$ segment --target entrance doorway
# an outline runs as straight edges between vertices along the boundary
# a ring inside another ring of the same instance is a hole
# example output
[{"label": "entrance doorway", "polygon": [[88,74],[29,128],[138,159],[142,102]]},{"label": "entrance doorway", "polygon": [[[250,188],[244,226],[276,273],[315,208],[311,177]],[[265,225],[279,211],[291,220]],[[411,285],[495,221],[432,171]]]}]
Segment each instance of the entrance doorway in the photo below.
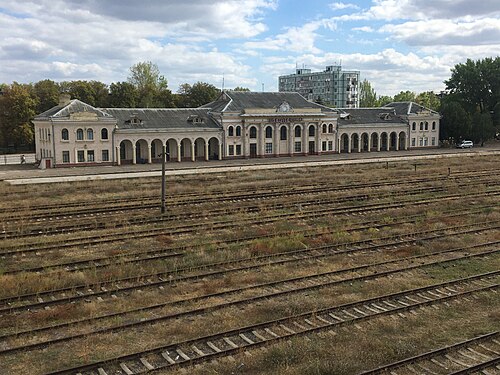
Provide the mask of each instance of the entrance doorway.
[{"label": "entrance doorway", "polygon": [[315,154],[315,141],[309,141],[308,153],[311,155],[311,154]]},{"label": "entrance doorway", "polygon": [[257,144],[255,143],[251,143],[250,146],[250,157],[252,158],[256,158],[257,156]]}]

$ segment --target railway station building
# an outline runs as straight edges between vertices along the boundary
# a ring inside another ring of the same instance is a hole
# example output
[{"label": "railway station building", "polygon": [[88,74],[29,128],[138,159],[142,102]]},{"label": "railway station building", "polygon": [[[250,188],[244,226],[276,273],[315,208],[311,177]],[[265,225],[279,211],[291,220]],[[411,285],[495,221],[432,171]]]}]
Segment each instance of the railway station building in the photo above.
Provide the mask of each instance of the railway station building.
[{"label": "railway station building", "polygon": [[331,108],[308,101],[298,93],[284,92],[270,92],[266,93],[229,91],[222,93],[215,101],[198,108],[97,108],[63,95],[59,104],[34,118],[35,130],[36,155],[43,167],[54,167],[96,165],[114,165],[161,162],[162,149],[166,147],[168,162],[313,155],[347,152],[374,152],[388,150],[406,150],[410,148],[436,147],[439,134],[439,114],[411,102],[392,103],[380,108]]}]

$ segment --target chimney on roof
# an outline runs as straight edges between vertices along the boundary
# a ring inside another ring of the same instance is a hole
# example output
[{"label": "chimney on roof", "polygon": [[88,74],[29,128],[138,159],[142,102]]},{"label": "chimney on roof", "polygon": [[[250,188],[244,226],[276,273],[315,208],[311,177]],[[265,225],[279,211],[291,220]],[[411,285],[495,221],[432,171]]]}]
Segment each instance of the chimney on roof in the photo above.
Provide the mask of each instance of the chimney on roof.
[{"label": "chimney on roof", "polygon": [[70,103],[71,99],[71,95],[67,93],[61,93],[59,97],[59,106],[63,107]]}]

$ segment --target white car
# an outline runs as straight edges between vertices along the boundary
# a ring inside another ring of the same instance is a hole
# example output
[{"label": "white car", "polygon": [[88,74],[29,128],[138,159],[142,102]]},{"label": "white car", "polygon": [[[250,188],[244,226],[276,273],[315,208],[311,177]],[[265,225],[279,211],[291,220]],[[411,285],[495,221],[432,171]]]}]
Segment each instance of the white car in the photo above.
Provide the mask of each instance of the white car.
[{"label": "white car", "polygon": [[461,142],[462,143],[457,144],[457,148],[463,148],[461,149],[468,148],[472,148],[473,146],[473,142],[471,141],[465,140]]}]

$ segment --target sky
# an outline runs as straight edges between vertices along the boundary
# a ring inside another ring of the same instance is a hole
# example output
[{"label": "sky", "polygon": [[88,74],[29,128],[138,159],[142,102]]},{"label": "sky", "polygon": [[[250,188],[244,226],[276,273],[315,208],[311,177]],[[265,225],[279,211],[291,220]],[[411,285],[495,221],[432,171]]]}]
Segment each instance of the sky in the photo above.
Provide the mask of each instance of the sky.
[{"label": "sky", "polygon": [[79,80],[98,80],[108,84],[127,80],[131,66],[139,62],[150,61],[156,64],[175,93],[182,83],[208,82],[220,88],[246,87],[254,91],[278,91],[278,75],[292,74],[298,66],[321,72],[328,65],[341,64],[344,70],[360,70],[361,79],[368,79],[378,95],[391,95],[408,90],[418,93],[431,90],[438,92],[445,88],[443,81],[449,78],[453,67],[469,58],[475,60],[500,55],[500,0],[371,0],[340,2],[324,0],[34,0],[0,0],[0,82],[7,83],[15,82],[26,83],[47,79],[58,81]]}]

